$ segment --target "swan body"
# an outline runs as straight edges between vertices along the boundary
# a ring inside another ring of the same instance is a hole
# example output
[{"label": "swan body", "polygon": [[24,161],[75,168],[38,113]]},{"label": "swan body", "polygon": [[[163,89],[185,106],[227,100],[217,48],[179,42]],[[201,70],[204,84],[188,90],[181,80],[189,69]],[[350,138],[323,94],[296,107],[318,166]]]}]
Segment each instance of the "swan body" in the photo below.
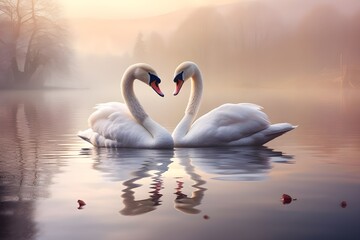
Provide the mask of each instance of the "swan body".
[{"label": "swan body", "polygon": [[202,79],[200,71],[196,64],[191,62],[184,62],[178,66],[175,72],[174,82],[176,83],[176,87],[174,95],[178,94],[184,82],[189,79],[192,79],[192,89],[187,107],[184,116],[175,129],[172,135],[175,147],[200,147],[223,146],[239,146],[262,145],[275,138],[295,128],[292,124],[286,123],[271,124],[266,114],[261,111],[262,107],[249,103],[244,103],[232,104],[228,103],[220,106],[212,110],[195,121],[194,120],[199,109],[202,93]]},{"label": "swan body", "polygon": [[160,96],[164,96],[159,87],[160,80],[157,76],[155,71],[148,65],[144,64],[136,64],[131,66],[126,70],[122,79],[122,93],[125,103],[111,102],[97,105],[95,111],[89,116],[88,123],[90,128],[84,131],[78,133],[78,136],[94,145],[98,147],[142,148],[173,148],[173,141],[169,132],[149,117],[140,104],[134,93],[133,86],[133,82],[137,79],[151,86]]}]

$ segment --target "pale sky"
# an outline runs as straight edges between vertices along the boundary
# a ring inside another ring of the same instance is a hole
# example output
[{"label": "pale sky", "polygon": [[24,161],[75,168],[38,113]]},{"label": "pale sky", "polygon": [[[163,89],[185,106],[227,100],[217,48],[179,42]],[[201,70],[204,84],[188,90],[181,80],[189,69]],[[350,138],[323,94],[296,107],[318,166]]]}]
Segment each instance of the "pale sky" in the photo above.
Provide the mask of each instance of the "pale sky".
[{"label": "pale sky", "polygon": [[85,17],[108,18],[112,18],[116,17],[121,18],[138,18],[163,14],[177,10],[195,6],[195,7],[208,5],[211,4],[220,4],[234,2],[237,0],[162,0],[75,0],[62,0],[57,2],[61,5],[66,16],[71,17]]}]

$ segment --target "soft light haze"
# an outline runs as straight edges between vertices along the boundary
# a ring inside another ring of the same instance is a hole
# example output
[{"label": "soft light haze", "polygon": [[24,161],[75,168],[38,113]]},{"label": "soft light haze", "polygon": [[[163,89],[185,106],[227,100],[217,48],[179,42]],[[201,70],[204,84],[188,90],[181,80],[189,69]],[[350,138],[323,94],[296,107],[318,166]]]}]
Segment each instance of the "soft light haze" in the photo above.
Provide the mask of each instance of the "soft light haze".
[{"label": "soft light haze", "polygon": [[71,0],[64,0],[60,2],[64,9],[65,14],[69,17],[85,17],[108,18],[132,18],[145,17],[164,14],[181,9],[193,7],[199,7],[207,5],[213,5],[234,2],[234,0],[186,0],[182,1],[170,0],[153,0],[149,1],[145,0],[125,1],[119,1],[105,0],[101,1],[93,0],[79,0],[75,1]]},{"label": "soft light haze", "polygon": [[[236,238],[276,240],[281,239],[358,239],[360,235],[360,64],[360,0],[182,0],[14,0],[0,0],[0,239],[43,240],[77,239],[136,240],[232,239]],[[267,126],[268,122],[277,123],[289,122],[299,127],[261,146],[234,147],[224,143],[238,141],[233,137],[242,132],[246,138],[263,134],[257,126]],[[78,137],[78,132],[95,126],[107,140],[122,138],[129,148],[96,147]],[[181,147],[177,144],[171,149],[144,149],[144,139],[187,141],[189,135],[200,147]],[[195,78],[180,86],[173,81],[176,76],[186,78],[192,73],[176,66],[185,61],[195,62],[202,73],[202,90],[198,70]],[[133,63],[148,63],[153,70],[146,67],[138,71],[125,72]],[[264,116],[254,109],[233,107],[252,105],[239,103],[252,103],[263,107]],[[151,124],[150,118],[164,128]],[[133,104],[122,105],[127,98]],[[159,87],[165,96],[159,97]]]},{"label": "soft light haze", "polygon": [[[323,86],[340,87],[345,71],[360,62],[358,51],[360,15],[360,2],[356,0],[347,0],[341,3],[334,0],[275,0],[203,1],[166,4],[161,6],[161,0],[136,8],[129,3],[125,6],[118,3],[112,3],[112,10],[119,13],[116,18],[108,14],[105,19],[101,17],[101,9],[106,9],[106,0],[100,8],[98,14],[85,18],[69,18],[70,31],[73,37],[72,43],[79,56],[77,71],[85,74],[80,78],[92,83],[107,86],[104,82],[118,82],[121,75],[127,66],[136,62],[145,62],[151,64],[160,73],[167,74],[166,78],[171,78],[172,70],[182,61],[189,60],[197,63],[205,74],[208,87],[221,78],[224,85],[263,85],[272,86],[276,83],[289,86],[301,85],[305,82]],[[71,5],[82,15],[90,12],[91,6],[85,3],[82,8],[78,5]],[[136,13],[130,9],[136,9]]]}]

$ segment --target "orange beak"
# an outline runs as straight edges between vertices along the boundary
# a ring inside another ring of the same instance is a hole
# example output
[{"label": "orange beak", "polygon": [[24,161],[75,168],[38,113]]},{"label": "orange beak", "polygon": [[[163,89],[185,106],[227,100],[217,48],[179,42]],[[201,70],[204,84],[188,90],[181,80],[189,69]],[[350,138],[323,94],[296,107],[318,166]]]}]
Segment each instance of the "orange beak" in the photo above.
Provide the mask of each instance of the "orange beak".
[{"label": "orange beak", "polygon": [[164,97],[164,95],[160,89],[158,85],[154,80],[153,82],[151,82],[150,86],[154,89],[156,93],[157,93],[162,97]]},{"label": "orange beak", "polygon": [[175,90],[173,94],[175,96],[179,93],[184,82],[183,80],[177,80],[176,82],[176,86]]}]

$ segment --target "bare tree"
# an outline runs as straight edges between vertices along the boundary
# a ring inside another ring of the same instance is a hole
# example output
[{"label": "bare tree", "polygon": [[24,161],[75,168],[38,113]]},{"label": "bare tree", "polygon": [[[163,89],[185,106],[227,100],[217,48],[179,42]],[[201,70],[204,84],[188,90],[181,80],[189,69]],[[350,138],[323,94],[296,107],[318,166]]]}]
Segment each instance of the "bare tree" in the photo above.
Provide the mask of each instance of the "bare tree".
[{"label": "bare tree", "polygon": [[7,48],[7,55],[3,56],[10,62],[10,67],[8,70],[11,74],[11,84],[15,86],[42,86],[47,72],[57,66],[61,66],[58,70],[65,70],[69,48],[66,40],[67,38],[66,30],[60,20],[59,14],[59,10],[54,2],[50,0],[0,0],[0,22],[7,26],[5,32],[1,34],[0,41],[0,46]]}]

